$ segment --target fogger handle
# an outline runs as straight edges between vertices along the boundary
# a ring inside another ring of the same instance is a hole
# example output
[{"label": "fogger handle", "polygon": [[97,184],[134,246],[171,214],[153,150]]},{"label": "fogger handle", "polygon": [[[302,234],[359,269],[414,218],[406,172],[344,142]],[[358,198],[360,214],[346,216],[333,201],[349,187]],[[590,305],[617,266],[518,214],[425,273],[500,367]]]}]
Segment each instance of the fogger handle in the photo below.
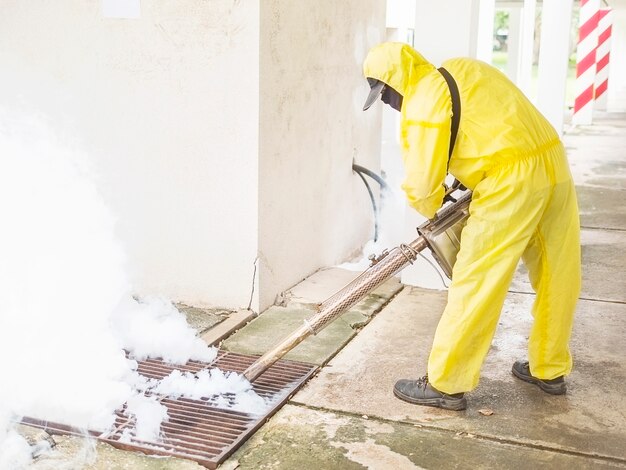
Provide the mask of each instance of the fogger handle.
[{"label": "fogger handle", "polygon": [[419,237],[408,245],[401,245],[391,251],[343,288],[320,305],[320,311],[304,322],[303,326],[284,339],[256,361],[244,372],[244,376],[250,381],[254,381],[258,377],[273,364],[310,335],[316,334],[369,293],[417,258],[417,254],[428,246],[423,237]]}]

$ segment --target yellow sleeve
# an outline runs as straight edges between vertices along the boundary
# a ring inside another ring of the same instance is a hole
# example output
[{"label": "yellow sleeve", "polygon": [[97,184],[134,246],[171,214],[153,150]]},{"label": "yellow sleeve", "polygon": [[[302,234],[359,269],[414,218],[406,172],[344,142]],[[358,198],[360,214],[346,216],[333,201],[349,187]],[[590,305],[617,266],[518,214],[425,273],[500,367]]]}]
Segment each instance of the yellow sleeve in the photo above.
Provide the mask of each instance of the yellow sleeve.
[{"label": "yellow sleeve", "polygon": [[446,82],[438,71],[434,71],[438,76],[426,77],[416,86],[415,91],[409,98],[403,109],[401,128],[401,139],[405,172],[405,179],[402,185],[410,206],[429,219],[433,217],[442,204],[445,193],[444,184],[447,173],[448,157],[451,129],[451,101]]}]

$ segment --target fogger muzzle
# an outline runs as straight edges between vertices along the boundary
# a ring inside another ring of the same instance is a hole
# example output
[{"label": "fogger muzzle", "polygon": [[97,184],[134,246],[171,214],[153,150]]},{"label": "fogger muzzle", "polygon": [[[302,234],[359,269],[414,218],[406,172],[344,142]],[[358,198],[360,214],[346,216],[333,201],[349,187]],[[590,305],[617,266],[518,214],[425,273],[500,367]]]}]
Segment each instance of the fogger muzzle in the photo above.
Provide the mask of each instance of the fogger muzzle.
[{"label": "fogger muzzle", "polygon": [[452,219],[448,224],[442,225],[427,223],[417,228],[418,233],[424,237],[431,252],[433,257],[448,278],[452,279],[452,272],[460,247],[461,237],[461,233],[466,224],[469,217],[469,207],[466,208],[452,214]]}]

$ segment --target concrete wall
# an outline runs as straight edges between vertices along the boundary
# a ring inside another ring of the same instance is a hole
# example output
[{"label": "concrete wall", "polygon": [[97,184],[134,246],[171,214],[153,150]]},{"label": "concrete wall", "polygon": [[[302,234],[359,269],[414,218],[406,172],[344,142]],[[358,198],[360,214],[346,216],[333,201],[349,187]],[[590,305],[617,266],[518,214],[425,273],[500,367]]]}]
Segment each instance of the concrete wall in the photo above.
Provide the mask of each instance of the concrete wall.
[{"label": "concrete wall", "polygon": [[475,57],[477,51],[478,19],[480,0],[454,0],[442,2],[433,2],[429,0],[417,0],[415,23],[415,33],[414,44],[416,49],[435,65],[439,66],[444,60],[455,57],[464,56]]},{"label": "concrete wall", "polygon": [[139,19],[104,19],[99,0],[57,0],[53,2],[4,0],[0,17],[0,106],[42,112],[57,132],[67,135],[80,146],[93,167],[101,192],[118,219],[119,238],[126,247],[133,279],[139,293],[157,293],[192,303],[236,307],[248,305],[257,247],[258,64],[259,4],[252,1],[212,0],[142,1]]},{"label": "concrete wall", "polygon": [[[58,0],[54,2],[4,1],[0,18],[0,106],[43,114],[57,133],[65,135],[80,148],[97,179],[99,189],[118,220],[118,234],[128,253],[131,276],[138,294],[159,294],[192,304],[261,310],[272,304],[278,294],[321,267],[340,262],[359,249],[373,233],[372,208],[364,185],[351,170],[352,159],[377,171],[380,157],[380,112],[361,112],[368,88],[360,67],[369,48],[384,38],[385,1],[286,1],[180,0],[176,2],[91,0]],[[141,6],[135,19],[105,17],[106,4]]]},{"label": "concrete wall", "polygon": [[363,113],[362,107],[369,88],[361,73],[363,60],[370,47],[384,40],[385,0],[318,1],[264,0],[261,5],[259,212],[259,304],[262,309],[274,302],[275,295],[321,267],[343,261],[373,235],[372,208],[363,182],[350,170],[353,158],[360,164],[377,171],[380,164],[380,110]]},{"label": "concrete wall", "polygon": [[[415,15],[417,3],[415,0],[410,1],[402,0],[386,0],[386,26],[387,30],[408,29],[413,29],[415,20]],[[387,40],[393,40],[388,37]]]}]

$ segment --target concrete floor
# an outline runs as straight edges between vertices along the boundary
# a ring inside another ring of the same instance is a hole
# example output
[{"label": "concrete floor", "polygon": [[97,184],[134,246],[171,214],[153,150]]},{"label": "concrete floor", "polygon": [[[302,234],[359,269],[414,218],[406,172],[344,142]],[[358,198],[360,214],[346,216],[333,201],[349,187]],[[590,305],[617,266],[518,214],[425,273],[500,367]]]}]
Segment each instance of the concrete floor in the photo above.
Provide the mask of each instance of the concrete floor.
[{"label": "concrete floor", "polygon": [[[562,469],[626,468],[626,405],[624,386],[626,375],[626,207],[622,199],[626,194],[626,115],[606,115],[593,126],[570,130],[564,138],[578,191],[582,225],[583,287],[571,345],[575,363],[565,396],[549,396],[533,385],[514,379],[509,371],[514,360],[525,357],[533,295],[521,266],[510,289],[491,350],[484,365],[479,387],[468,395],[468,409],[460,413],[410,405],[393,397],[392,384],[399,378],[423,375],[434,329],[445,304],[446,292],[404,286],[392,279],[317,337],[306,341],[293,351],[291,357],[321,365],[319,373],[243,446],[222,465],[221,469],[358,469],[539,468]],[[261,315],[223,343],[223,347],[233,351],[262,353],[312,313],[312,305],[326,298],[355,275],[335,268],[317,273],[287,293],[282,304]],[[99,445],[97,455],[87,469],[145,468],[170,470],[201,467],[182,460],[145,457]],[[73,456],[81,444],[73,438],[59,438],[59,453]],[[41,459],[33,468],[51,468],[49,459]]]},{"label": "concrete floor", "polygon": [[589,128],[572,129],[564,138],[578,190],[581,215],[583,262],[583,286],[571,345],[576,365],[568,380],[568,395],[559,397],[547,395],[534,386],[514,379],[509,371],[514,360],[526,357],[526,343],[531,320],[530,309],[534,297],[522,266],[517,273],[503,311],[496,336],[484,367],[479,387],[468,396],[468,410],[459,413],[410,405],[394,398],[391,387],[398,378],[423,375],[432,336],[445,302],[446,292],[406,287],[342,349],[301,392],[228,462],[240,469],[340,468],[626,468],[626,401],[623,387],[626,380],[626,258],[626,159],[622,150],[626,147],[626,116],[612,116]]}]

